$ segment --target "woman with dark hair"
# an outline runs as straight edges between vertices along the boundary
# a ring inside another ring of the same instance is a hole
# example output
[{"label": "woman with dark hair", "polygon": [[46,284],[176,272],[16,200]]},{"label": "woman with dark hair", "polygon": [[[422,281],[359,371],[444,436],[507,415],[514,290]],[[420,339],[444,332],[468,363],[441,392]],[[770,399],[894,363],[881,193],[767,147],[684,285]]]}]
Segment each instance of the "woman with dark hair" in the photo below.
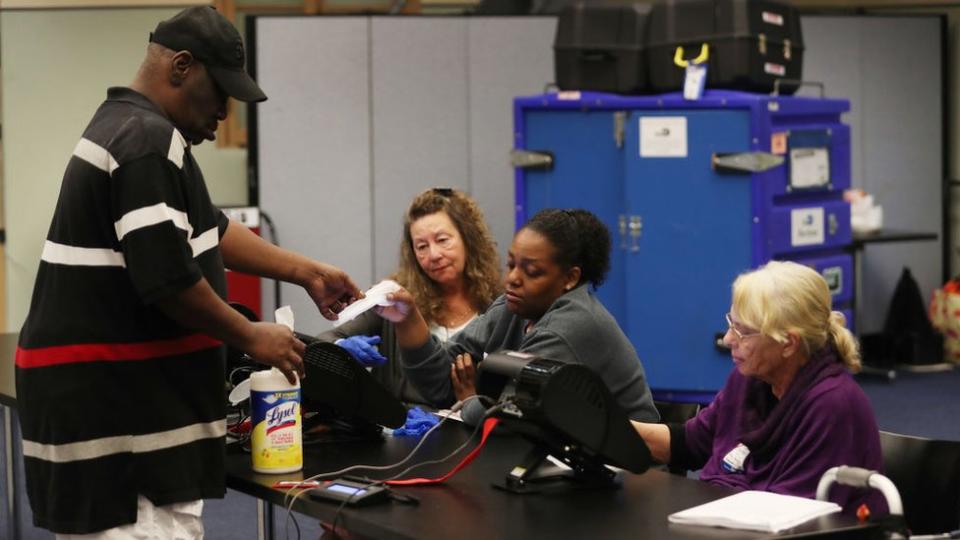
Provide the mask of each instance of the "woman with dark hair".
[{"label": "woman with dark hair", "polygon": [[[603,283],[609,268],[610,236],[605,225],[591,213],[584,210],[547,209],[539,212],[516,233],[509,251],[505,281],[506,293],[493,302],[489,309],[445,344],[433,337],[414,297],[405,289],[388,296],[396,305],[381,309],[381,316],[394,321],[398,342],[403,351],[402,362],[408,378],[434,406],[446,406],[476,394],[474,361],[481,361],[484,353],[506,350],[522,351],[548,359],[587,365],[597,372],[632,419],[655,423],[659,418],[637,353],[612,316],[590,291]],[[464,408],[464,419],[469,422],[478,421],[483,412],[475,399]]]},{"label": "woman with dark hair", "polygon": [[[420,193],[412,202],[405,214],[399,268],[391,278],[411,292],[416,299],[416,305],[431,333],[441,341],[446,341],[486,309],[501,291],[499,265],[495,243],[477,203],[462,191],[446,188],[433,188]],[[318,336],[323,341],[336,341],[362,363],[373,365],[372,373],[386,388],[403,401],[421,403],[427,402],[407,381],[399,360],[400,352],[396,342],[393,325],[371,311]],[[378,343],[383,355],[375,348]]]}]

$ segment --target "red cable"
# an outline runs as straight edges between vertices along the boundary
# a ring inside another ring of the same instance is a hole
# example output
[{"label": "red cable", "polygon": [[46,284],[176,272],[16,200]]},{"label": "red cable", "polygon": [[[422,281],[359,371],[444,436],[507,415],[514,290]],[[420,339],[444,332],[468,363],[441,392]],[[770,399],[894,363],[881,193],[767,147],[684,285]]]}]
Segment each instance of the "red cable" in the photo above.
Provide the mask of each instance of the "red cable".
[{"label": "red cable", "polygon": [[415,485],[438,484],[444,482],[473,461],[485,444],[490,433],[499,422],[498,418],[489,418],[484,421],[482,435],[480,443],[459,463],[451,470],[442,476],[437,478],[413,478],[397,480],[388,480],[384,484],[406,486]]}]

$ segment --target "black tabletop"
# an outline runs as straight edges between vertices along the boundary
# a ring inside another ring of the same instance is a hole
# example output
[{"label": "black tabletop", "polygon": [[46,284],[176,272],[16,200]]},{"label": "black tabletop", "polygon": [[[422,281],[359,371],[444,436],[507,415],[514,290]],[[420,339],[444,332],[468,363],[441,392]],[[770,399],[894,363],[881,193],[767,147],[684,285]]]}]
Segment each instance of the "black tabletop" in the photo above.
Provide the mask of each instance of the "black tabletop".
[{"label": "black tabletop", "polygon": [[[622,489],[545,494],[519,495],[495,489],[491,484],[502,480],[510,469],[521,461],[531,446],[527,441],[497,428],[476,460],[443,485],[400,488],[401,492],[420,498],[420,505],[412,506],[391,502],[369,507],[345,509],[339,522],[353,532],[373,538],[459,538],[579,538],[584,537],[674,539],[737,539],[764,538],[770,535],[720,529],[672,525],[666,520],[669,514],[731,494],[730,490],[653,469],[641,475],[625,473]],[[418,441],[411,438],[386,436],[381,441],[317,444],[306,447],[304,472],[273,475],[253,473],[250,454],[235,446],[228,447],[226,458],[226,486],[283,507],[285,491],[270,487],[278,480],[300,480],[307,475],[332,471],[356,464],[387,465],[403,459]],[[776,537],[781,538],[820,536],[851,538],[872,538],[880,534],[876,528],[857,525],[852,518],[836,515],[815,520]],[[443,457],[464,442],[472,431],[453,421],[430,436],[413,462]],[[17,334],[0,334],[0,404],[15,407],[14,356]],[[294,510],[328,522],[333,520],[338,505],[302,497],[295,503]],[[461,456],[447,464],[425,466],[413,475],[432,477],[446,473]],[[278,529],[282,531],[286,520],[285,510],[277,510]],[[371,478],[381,478],[387,474],[366,472]]]},{"label": "black tabletop", "polygon": [[[493,488],[491,482],[500,481],[513,466],[519,463],[532,445],[498,427],[476,460],[443,485],[399,488],[400,492],[420,498],[419,507],[392,502],[345,510],[338,522],[353,532],[375,538],[589,538],[747,538],[761,538],[770,536],[739,531],[668,524],[669,514],[734,493],[727,489],[653,469],[641,475],[625,473],[622,489],[520,495]],[[300,480],[311,474],[334,471],[355,464],[385,465],[402,459],[414,446],[417,440],[389,436],[378,442],[348,443],[308,446],[305,455],[305,467],[302,473],[267,475],[251,472],[250,455],[235,447],[227,452],[227,486],[283,506],[284,491],[269,487],[278,480]],[[875,535],[876,529],[858,526],[852,518],[834,515],[804,525],[778,537],[822,533],[854,538]],[[455,448],[471,434],[459,423],[445,425],[426,442],[417,461],[442,457]],[[305,495],[294,506],[295,510],[330,523],[339,507],[333,503],[314,501]],[[436,477],[447,471],[460,459],[461,455],[448,464],[426,466],[411,476]],[[285,509],[277,511],[278,530],[282,531],[287,517]],[[387,477],[384,473],[365,472],[372,478]]]}]

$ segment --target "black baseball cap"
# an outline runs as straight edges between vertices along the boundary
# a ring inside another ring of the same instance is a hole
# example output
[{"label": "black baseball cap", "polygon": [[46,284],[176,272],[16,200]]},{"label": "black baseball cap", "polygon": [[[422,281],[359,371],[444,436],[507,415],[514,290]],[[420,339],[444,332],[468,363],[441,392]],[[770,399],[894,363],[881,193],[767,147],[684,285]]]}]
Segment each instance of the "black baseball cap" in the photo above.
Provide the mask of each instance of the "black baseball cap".
[{"label": "black baseball cap", "polygon": [[265,94],[245,70],[245,56],[243,42],[236,28],[212,6],[197,6],[185,9],[171,18],[160,22],[150,36],[149,41],[175,51],[186,50],[205,65],[212,78],[226,94],[243,102],[260,102],[267,99]]}]

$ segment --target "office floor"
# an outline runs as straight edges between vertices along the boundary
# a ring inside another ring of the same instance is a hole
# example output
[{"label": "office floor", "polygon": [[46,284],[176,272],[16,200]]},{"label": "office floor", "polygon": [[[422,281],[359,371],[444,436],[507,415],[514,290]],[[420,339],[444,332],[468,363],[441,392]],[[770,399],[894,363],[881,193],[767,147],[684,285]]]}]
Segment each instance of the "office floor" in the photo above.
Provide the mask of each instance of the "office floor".
[{"label": "office floor", "polygon": [[[858,380],[873,404],[881,430],[939,439],[960,440],[960,369],[946,372],[928,373],[912,373],[900,371],[893,382],[870,376],[859,376]],[[210,540],[256,540],[257,512],[255,499],[229,490],[226,499],[207,501],[204,512],[206,538]],[[54,535],[30,526],[30,514],[22,484],[22,467],[19,478],[23,540],[50,540]],[[315,520],[297,514],[302,539],[317,539],[320,535],[320,528]],[[275,509],[276,535],[278,539],[297,538],[293,522],[288,522],[289,536],[285,533],[285,510]],[[4,507],[0,512],[0,523],[6,523],[9,518]],[[0,494],[5,488],[5,478],[0,470]],[[6,533],[0,529],[0,538]]]}]

